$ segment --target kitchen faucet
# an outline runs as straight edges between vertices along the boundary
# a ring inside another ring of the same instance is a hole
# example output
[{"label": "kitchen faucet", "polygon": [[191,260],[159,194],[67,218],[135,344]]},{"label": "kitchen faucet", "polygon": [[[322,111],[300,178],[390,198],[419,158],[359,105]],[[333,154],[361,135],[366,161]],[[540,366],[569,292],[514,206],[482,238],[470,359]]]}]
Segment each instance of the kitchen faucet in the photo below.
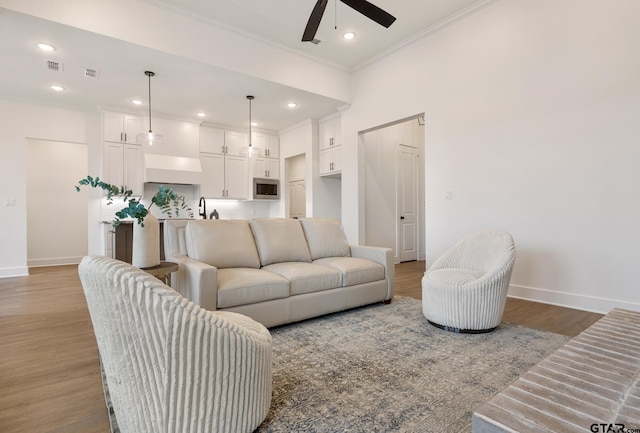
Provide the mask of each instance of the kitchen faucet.
[{"label": "kitchen faucet", "polygon": [[207,219],[206,205],[206,201],[204,197],[201,197],[199,203],[199,215],[203,217],[203,219]]}]

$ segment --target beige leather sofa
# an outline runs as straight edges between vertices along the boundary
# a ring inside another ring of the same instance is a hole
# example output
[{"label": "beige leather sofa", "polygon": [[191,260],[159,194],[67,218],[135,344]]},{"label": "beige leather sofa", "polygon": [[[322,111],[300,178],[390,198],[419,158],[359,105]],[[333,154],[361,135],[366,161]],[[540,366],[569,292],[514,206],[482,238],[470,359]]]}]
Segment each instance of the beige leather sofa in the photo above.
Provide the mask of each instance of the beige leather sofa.
[{"label": "beige leather sofa", "polygon": [[395,273],[391,250],[387,248],[349,245],[339,220],[314,218],[302,219],[260,218],[252,220],[166,220],[164,224],[165,259],[179,264],[179,269],[173,279],[173,287],[184,296],[207,310],[224,310],[244,314],[269,327],[297,321],[368,304],[392,299]]}]

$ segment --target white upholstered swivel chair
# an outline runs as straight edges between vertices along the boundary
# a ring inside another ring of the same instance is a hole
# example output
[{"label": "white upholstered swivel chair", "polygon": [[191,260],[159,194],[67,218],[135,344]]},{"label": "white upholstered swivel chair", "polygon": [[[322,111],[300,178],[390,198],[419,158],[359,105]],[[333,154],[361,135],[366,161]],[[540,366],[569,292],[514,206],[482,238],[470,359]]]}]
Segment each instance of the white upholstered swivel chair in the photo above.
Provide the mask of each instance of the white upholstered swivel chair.
[{"label": "white upholstered swivel chair", "polygon": [[264,326],[245,316],[236,313],[207,311],[194,304],[150,275],[125,263],[102,257],[85,257],[79,266],[79,273],[85,293],[118,425],[122,433],[170,433],[253,432],[265,418],[271,404],[272,368],[272,342],[270,333]]},{"label": "white upholstered swivel chair", "polygon": [[504,310],[511,275],[515,259],[515,248],[513,238],[509,233],[498,230],[488,230],[472,234],[459,241],[435,261],[422,278],[422,298],[424,315],[431,324],[449,331],[475,333],[492,331],[500,324]]}]

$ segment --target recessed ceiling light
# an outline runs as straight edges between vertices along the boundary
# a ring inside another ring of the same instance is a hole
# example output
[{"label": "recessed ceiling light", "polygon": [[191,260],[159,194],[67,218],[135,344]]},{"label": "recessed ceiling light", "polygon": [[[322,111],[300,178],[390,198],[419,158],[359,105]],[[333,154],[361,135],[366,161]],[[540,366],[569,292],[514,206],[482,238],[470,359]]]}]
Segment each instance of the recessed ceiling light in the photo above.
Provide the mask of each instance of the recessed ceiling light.
[{"label": "recessed ceiling light", "polygon": [[343,38],[349,40],[354,39],[356,36],[357,35],[353,32],[346,32],[345,34],[344,32]]},{"label": "recessed ceiling light", "polygon": [[57,85],[51,85],[50,88],[55,91],[57,91],[59,92],[64,90],[64,87]]},{"label": "recessed ceiling light", "polygon": [[292,108],[292,109],[297,107],[297,103],[293,102],[290,102],[286,105],[290,108]]},{"label": "recessed ceiling light", "polygon": [[135,105],[142,105],[143,103],[143,101],[138,99],[133,99],[131,102]]},{"label": "recessed ceiling light", "polygon": [[202,112],[198,112],[197,115],[199,117],[205,117],[206,115],[206,113]]},{"label": "recessed ceiling light", "polygon": [[37,47],[44,51],[51,52],[51,51],[55,51],[55,47],[49,44],[43,43],[39,43],[38,42]]}]

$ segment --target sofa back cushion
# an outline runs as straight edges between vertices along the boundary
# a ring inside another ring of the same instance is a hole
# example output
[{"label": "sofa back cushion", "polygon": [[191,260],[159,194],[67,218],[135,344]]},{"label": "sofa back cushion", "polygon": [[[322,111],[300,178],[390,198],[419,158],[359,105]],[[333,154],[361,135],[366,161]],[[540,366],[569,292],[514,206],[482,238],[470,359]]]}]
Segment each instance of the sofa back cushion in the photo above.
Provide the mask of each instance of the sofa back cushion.
[{"label": "sofa back cushion", "polygon": [[305,236],[299,221],[295,219],[275,218],[258,218],[251,221],[250,225],[254,236],[261,264],[264,266],[274,263],[291,262],[311,262],[311,259]]},{"label": "sofa back cushion", "polygon": [[185,230],[187,253],[189,257],[219,268],[233,268],[237,267],[250,268],[260,268],[260,262],[252,233],[248,221],[244,220],[193,220],[188,223]]},{"label": "sofa back cushion", "polygon": [[304,231],[312,260],[329,257],[341,257],[350,256],[350,248],[347,239],[340,221],[336,219],[316,218],[302,218],[300,221]]}]

